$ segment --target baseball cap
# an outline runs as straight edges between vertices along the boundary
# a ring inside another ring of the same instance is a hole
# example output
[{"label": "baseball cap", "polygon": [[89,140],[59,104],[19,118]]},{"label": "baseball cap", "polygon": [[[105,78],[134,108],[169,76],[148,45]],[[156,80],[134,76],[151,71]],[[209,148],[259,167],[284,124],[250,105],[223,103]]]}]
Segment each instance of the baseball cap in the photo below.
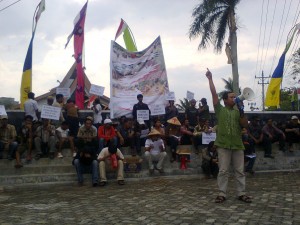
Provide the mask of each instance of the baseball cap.
[{"label": "baseball cap", "polygon": [[112,122],[112,120],[110,119],[105,119],[104,122],[104,124],[111,124]]}]

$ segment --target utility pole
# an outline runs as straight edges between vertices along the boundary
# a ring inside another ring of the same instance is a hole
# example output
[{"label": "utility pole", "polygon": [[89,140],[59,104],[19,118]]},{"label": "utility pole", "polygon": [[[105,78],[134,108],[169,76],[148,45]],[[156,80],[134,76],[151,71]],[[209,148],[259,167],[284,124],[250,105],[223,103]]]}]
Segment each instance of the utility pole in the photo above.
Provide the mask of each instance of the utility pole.
[{"label": "utility pole", "polygon": [[263,70],[262,72],[262,76],[258,77],[260,76],[255,76],[255,79],[262,79],[258,81],[258,84],[262,85],[262,104],[263,108],[262,106],[262,111],[265,111],[265,97],[264,93],[265,87],[264,89],[265,84],[269,84],[269,81],[266,81],[264,80],[270,78],[270,75],[269,77],[265,77],[264,74]]}]

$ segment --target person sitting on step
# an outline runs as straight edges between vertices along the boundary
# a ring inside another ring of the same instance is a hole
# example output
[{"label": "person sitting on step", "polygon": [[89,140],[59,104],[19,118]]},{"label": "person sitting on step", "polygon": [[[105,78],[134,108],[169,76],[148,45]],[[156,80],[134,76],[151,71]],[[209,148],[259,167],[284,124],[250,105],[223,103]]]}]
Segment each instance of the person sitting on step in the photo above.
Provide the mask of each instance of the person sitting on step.
[{"label": "person sitting on step", "polygon": [[166,136],[167,144],[170,146],[172,157],[170,161],[171,162],[172,162],[176,161],[177,157],[177,152],[176,154],[177,148],[177,147],[180,143],[180,128],[181,124],[177,117],[170,118],[172,119],[167,120],[167,124],[168,124],[165,130],[166,132]]},{"label": "person sitting on step", "polygon": [[41,156],[49,154],[49,158],[52,159],[54,158],[55,150],[55,126],[51,124],[49,119],[43,118],[42,121],[42,125],[41,125],[36,129],[34,141],[37,153],[35,157],[36,160],[40,159]]},{"label": "person sitting on step", "polygon": [[110,142],[108,147],[103,148],[98,157],[99,164],[100,182],[100,186],[105,186],[107,182],[106,171],[106,167],[111,167],[112,169],[117,171],[117,181],[119,185],[123,185],[125,184],[124,179],[124,162],[123,164],[124,157],[120,150],[117,147],[113,142]]},{"label": "person sitting on step", "polygon": [[56,129],[56,135],[58,142],[58,150],[57,157],[59,158],[63,158],[62,151],[62,149],[64,146],[72,148],[71,149],[71,153],[75,158],[76,154],[76,153],[74,145],[74,137],[69,135],[68,123],[65,121],[64,120],[61,124],[61,126]]},{"label": "person sitting on step", "polygon": [[156,167],[156,168],[162,175],[164,172],[163,167],[164,161],[167,155],[165,151],[165,146],[163,141],[161,138],[161,133],[154,129],[153,128],[149,134],[148,133],[148,138],[145,143],[145,157],[148,163],[149,169],[149,173],[151,176],[154,172],[154,164],[155,160],[157,162]]}]

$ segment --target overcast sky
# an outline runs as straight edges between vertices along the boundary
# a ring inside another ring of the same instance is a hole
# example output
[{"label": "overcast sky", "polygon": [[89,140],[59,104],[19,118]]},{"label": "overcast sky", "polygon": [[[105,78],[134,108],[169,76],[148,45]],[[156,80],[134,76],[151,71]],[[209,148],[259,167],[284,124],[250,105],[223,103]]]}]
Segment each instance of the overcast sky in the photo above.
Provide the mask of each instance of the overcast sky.
[{"label": "overcast sky", "polygon": [[[193,8],[201,1],[193,0],[90,0],[88,6],[85,25],[85,61],[86,71],[91,83],[105,87],[105,95],[109,96],[110,75],[109,71],[110,51],[110,42],[114,37],[120,22],[120,17],[124,19],[130,27],[136,40],[138,51],[147,48],[160,34],[162,42],[169,83],[170,90],[175,92],[176,99],[183,99],[186,95],[187,90],[194,92],[196,100],[206,97],[210,106],[212,106],[207,80],[205,76],[206,67],[212,71],[217,91],[223,90],[224,84],[221,79],[231,77],[231,65],[227,65],[227,59],[224,51],[220,54],[216,54],[212,47],[205,50],[198,51],[199,39],[190,40],[187,35],[192,20],[191,16]],[[241,0],[236,12],[239,28],[237,32],[238,38],[238,51],[240,82],[241,88],[249,87],[255,90],[257,107],[261,105],[261,85],[258,85],[254,75],[261,76],[262,69],[267,76],[272,73],[285,46],[287,34],[296,22],[300,22],[299,12],[300,8],[298,0]],[[64,49],[67,37],[73,28],[73,20],[86,1],[82,0],[46,0],[46,8],[39,21],[33,45],[33,91],[37,96],[45,93],[58,85],[57,80],[62,80],[75,60],[72,58],[73,50],[73,38],[68,47]],[[18,102],[20,97],[19,93],[23,66],[31,35],[32,19],[34,11],[40,0],[23,0],[0,12],[0,25],[1,29],[0,38],[0,75],[2,84],[0,97],[14,97]],[[299,37],[293,43],[287,55],[287,60],[294,49],[299,48]],[[17,0],[2,0],[0,4],[1,9]],[[120,36],[116,41],[124,47],[123,40]],[[285,81],[285,86],[290,85]]]}]

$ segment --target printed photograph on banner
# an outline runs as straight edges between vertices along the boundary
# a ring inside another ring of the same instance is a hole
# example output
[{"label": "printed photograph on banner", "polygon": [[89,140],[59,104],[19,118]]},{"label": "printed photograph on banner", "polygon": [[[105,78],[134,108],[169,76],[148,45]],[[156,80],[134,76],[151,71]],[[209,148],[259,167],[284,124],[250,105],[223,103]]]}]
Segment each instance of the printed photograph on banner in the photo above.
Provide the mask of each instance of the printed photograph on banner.
[{"label": "printed photograph on banner", "polygon": [[7,115],[5,108],[5,106],[4,105],[0,105],[0,115]]},{"label": "printed photograph on banner", "polygon": [[56,88],[56,94],[61,94],[65,97],[63,98],[69,98],[70,96],[70,88]]},{"label": "printed photograph on banner", "polygon": [[166,93],[165,97],[166,101],[170,101],[171,100],[175,101],[175,93],[173,92],[169,92],[167,93]]},{"label": "printed photograph on banner", "polygon": [[212,141],[215,141],[216,137],[216,133],[215,132],[209,133],[207,133],[203,132],[202,135],[202,144],[208,144]]},{"label": "printed photograph on banner", "polygon": [[169,88],[166,69],[160,37],[158,37],[149,47],[142,51],[136,52],[130,52],[112,40],[111,48],[110,71],[111,75],[110,100],[110,106],[111,118],[117,118],[124,115],[127,116],[131,115],[132,111],[132,106],[137,103],[137,94],[143,94],[143,102],[149,105],[156,104],[165,104],[165,94],[169,92]]},{"label": "printed photograph on banner", "polygon": [[104,90],[105,88],[104,87],[92,84],[91,85],[89,93],[92,94],[99,96],[103,96]]},{"label": "printed photograph on banner", "polygon": [[165,113],[165,105],[161,104],[156,104],[154,105],[150,105],[151,114],[152,116],[159,115],[164,115]]},{"label": "printed photograph on banner", "polygon": [[189,100],[194,99],[194,93],[189,91],[187,91],[187,99]]},{"label": "printed photograph on banner", "polygon": [[49,119],[54,120],[59,120],[60,114],[61,113],[61,109],[60,107],[56,107],[47,105],[43,105],[41,111],[41,118]]},{"label": "printed photograph on banner", "polygon": [[147,120],[145,121],[149,120],[149,110],[137,110],[137,120],[145,120],[143,121]]}]

